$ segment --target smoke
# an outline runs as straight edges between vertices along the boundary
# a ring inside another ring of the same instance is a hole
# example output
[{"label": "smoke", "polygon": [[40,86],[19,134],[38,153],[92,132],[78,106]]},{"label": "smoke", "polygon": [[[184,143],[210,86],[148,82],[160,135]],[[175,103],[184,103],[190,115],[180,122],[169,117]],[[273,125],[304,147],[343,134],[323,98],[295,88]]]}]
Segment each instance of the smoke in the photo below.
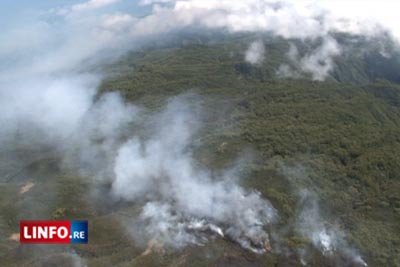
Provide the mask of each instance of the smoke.
[{"label": "smoke", "polygon": [[[113,197],[144,202],[143,209],[136,222],[139,232],[135,237],[155,239],[173,247],[179,248],[189,244],[201,244],[213,236],[227,237],[238,242],[244,247],[260,253],[264,251],[264,247],[269,241],[265,227],[275,219],[276,212],[269,202],[261,197],[256,191],[248,191],[238,185],[238,178],[234,169],[216,173],[198,166],[192,156],[192,138],[201,123],[197,115],[187,107],[183,100],[176,99],[170,102],[164,111],[147,119],[155,124],[148,130],[150,138],[142,139],[135,135],[130,126],[134,122],[140,122],[139,115],[142,111],[134,105],[125,103],[119,93],[107,93],[94,101],[96,81],[89,77],[77,75],[64,79],[41,81],[36,85],[32,82],[30,87],[24,84],[16,84],[12,93],[5,91],[1,92],[16,99],[2,98],[4,114],[1,119],[6,127],[2,128],[2,142],[24,144],[27,150],[34,145],[54,147],[62,157],[66,167],[78,170],[87,175],[99,177],[114,177],[112,188]],[[130,136],[129,141],[123,141]]]},{"label": "smoke", "polygon": [[[148,130],[143,124],[149,138],[142,139],[131,130],[130,124],[140,122],[139,115],[143,111],[134,105],[125,103],[119,93],[106,93],[94,102],[94,90],[89,90],[79,83],[59,81],[43,90],[33,91],[31,95],[24,89],[13,91],[20,101],[9,102],[22,107],[3,106],[8,112],[9,123],[5,122],[8,127],[3,129],[3,136],[8,136],[28,149],[34,144],[54,147],[62,157],[66,166],[91,176],[102,177],[114,177],[112,184],[112,193],[114,197],[143,203],[143,209],[132,228],[140,229],[133,235],[137,241],[155,239],[164,244],[176,248],[180,248],[189,244],[202,244],[212,237],[227,237],[258,253],[265,252],[264,247],[269,241],[265,227],[276,218],[276,212],[270,203],[257,192],[246,190],[240,186],[234,169],[214,173],[197,165],[192,156],[192,138],[200,124],[199,116],[187,106],[182,98],[172,99],[163,112],[145,118],[153,125]],[[57,99],[68,101],[63,105]],[[67,86],[74,86],[76,91]],[[129,141],[122,142],[129,136]],[[37,106],[37,101],[43,104]],[[13,140],[7,139],[8,144]]]},{"label": "smoke", "polygon": [[301,211],[299,215],[299,231],[302,235],[306,237],[312,242],[314,246],[321,250],[324,255],[331,254],[338,248],[338,240],[342,238],[342,234],[333,229],[327,229],[327,227],[324,223],[320,215],[319,207],[316,198],[316,196],[307,190],[302,190],[300,193],[301,201],[300,203],[302,207]]},{"label": "smoke", "polygon": [[57,255],[60,259],[61,257],[61,261],[65,258],[69,260],[70,264],[70,266],[75,267],[86,267],[87,265],[86,261],[79,256],[74,250],[72,250],[67,252],[66,252],[61,255]]},{"label": "smoke", "polygon": [[97,83],[92,76],[80,75],[56,78],[42,77],[39,79],[30,79],[2,84],[0,95],[0,108],[1,112],[0,121],[3,126],[0,131],[0,137],[5,141],[11,141],[18,132],[18,138],[22,141],[29,138],[28,142],[34,141],[39,142],[43,141],[53,143],[59,142],[63,139],[72,134],[77,128],[80,120],[85,111],[90,107]]},{"label": "smoke", "polygon": [[252,42],[248,48],[245,53],[245,61],[246,61],[252,64],[261,64],[264,59],[265,54],[265,50],[263,42],[260,40]]},{"label": "smoke", "polygon": [[16,147],[32,150],[42,147],[50,148],[62,157],[64,167],[79,170],[81,174],[88,174],[98,177],[106,177],[112,174],[112,165],[118,146],[129,128],[129,125],[137,116],[141,109],[126,103],[118,93],[106,93],[95,101],[95,96],[99,82],[97,75],[74,74],[67,76],[50,76],[39,79],[29,78],[27,80],[10,82],[0,90],[0,121],[3,125],[0,131],[0,141],[3,147],[12,149]]},{"label": "smoke", "polygon": [[[335,262],[337,266],[367,266],[366,262],[362,257],[359,251],[346,240],[346,234],[335,218],[327,218],[326,214],[329,214],[329,210],[325,207],[320,207],[319,198],[313,189],[316,186],[310,177],[310,171],[303,165],[298,164],[289,166],[283,163],[279,162],[281,172],[290,180],[294,187],[299,198],[297,208],[296,222],[293,227],[296,233],[309,241],[316,249],[320,251],[323,256]],[[308,250],[304,248],[297,251],[302,265],[307,265],[308,258]]]},{"label": "smoke", "polygon": [[316,195],[307,189],[300,190],[300,212],[298,218],[298,222],[297,231],[304,237],[311,241],[311,242],[324,256],[331,257],[338,253],[344,257],[346,262],[350,263],[357,266],[367,266],[367,264],[356,249],[351,247],[346,240],[344,232],[337,226],[329,224],[321,217],[318,202]]},{"label": "smoke", "polygon": [[197,165],[192,156],[192,138],[199,123],[197,116],[178,98],[169,103],[165,110],[154,119],[156,124],[154,132],[148,140],[141,140],[135,137],[128,141],[119,149],[114,168],[115,179],[112,185],[112,190],[115,196],[128,200],[139,201],[147,200],[137,222],[145,227],[139,228],[141,232],[146,234],[148,240],[155,238],[174,247],[180,247],[190,244],[200,244],[206,241],[205,232],[220,236],[226,236],[240,243],[243,247],[248,248],[256,252],[264,252],[264,247],[269,241],[264,227],[273,221],[276,216],[276,212],[269,202],[263,199],[260,194],[255,191],[248,191],[238,185],[235,170],[227,170],[220,173],[214,173]]},{"label": "smoke", "polygon": [[75,250],[71,249],[69,249],[65,251],[55,252],[50,249],[44,249],[43,247],[43,251],[39,252],[43,254],[42,256],[38,258],[37,262],[33,263],[31,263],[31,266],[61,266],[82,267],[88,267],[87,262],[78,255]]},{"label": "smoke", "polygon": [[64,161],[64,165],[70,168],[79,170],[81,174],[94,176],[98,179],[112,176],[112,166],[122,141],[130,132],[130,124],[138,120],[141,109],[131,104],[125,103],[120,94],[114,92],[105,94],[92,104],[86,112],[80,119],[80,123],[74,131],[64,143],[62,150]]}]

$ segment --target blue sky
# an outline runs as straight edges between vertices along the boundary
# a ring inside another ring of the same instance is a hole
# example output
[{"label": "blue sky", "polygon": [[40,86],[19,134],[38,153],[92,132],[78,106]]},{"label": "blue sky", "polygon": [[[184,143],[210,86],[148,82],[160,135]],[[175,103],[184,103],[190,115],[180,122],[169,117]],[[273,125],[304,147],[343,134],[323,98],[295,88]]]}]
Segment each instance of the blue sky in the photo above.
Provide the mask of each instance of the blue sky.
[{"label": "blue sky", "polygon": [[[28,0],[17,0],[19,1],[11,0],[1,0],[1,5],[0,14],[9,15],[9,16],[17,13],[29,11],[41,11],[62,6],[67,6],[87,2],[84,0],[34,0],[36,1]],[[133,12],[143,10],[147,8],[138,7],[138,0],[126,0],[115,4],[115,8],[123,9],[125,10],[127,9]]]},{"label": "blue sky", "polygon": [[[50,9],[64,6],[68,7],[73,5],[87,2],[88,0],[16,0],[0,0],[0,27],[9,27],[16,24],[23,23],[29,23],[30,20],[35,19],[42,14]],[[104,8],[108,11],[114,11],[116,12],[121,11],[130,13],[134,15],[140,16],[148,13],[151,7],[148,6],[144,7],[138,5],[139,0],[124,0]]]}]

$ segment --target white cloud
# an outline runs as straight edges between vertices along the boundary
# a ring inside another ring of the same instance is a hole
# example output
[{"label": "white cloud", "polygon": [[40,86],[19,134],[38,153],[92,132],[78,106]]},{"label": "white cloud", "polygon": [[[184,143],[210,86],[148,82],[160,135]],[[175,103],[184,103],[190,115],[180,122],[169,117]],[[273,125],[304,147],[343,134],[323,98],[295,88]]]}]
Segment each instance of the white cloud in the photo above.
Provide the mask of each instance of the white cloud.
[{"label": "white cloud", "polygon": [[263,42],[260,40],[252,42],[248,48],[245,53],[245,60],[248,62],[252,64],[259,64],[264,60],[265,54],[265,50]]},{"label": "white cloud", "polygon": [[[386,27],[395,35],[397,31],[397,16],[387,8],[393,9],[396,5],[393,0],[387,4],[369,1],[362,4],[358,1],[346,1],[346,4],[331,1],[251,0],[243,1],[231,0],[144,0],[139,3],[146,5],[152,5],[153,9],[147,16],[136,18],[129,14],[121,12],[112,14],[106,14],[101,17],[85,17],[79,12],[64,12],[67,21],[77,21],[76,26],[81,23],[83,27],[88,27],[87,31],[89,35],[94,34],[91,38],[94,47],[108,47],[125,46],[133,41],[161,34],[165,34],[174,31],[193,26],[217,29],[225,28],[233,32],[246,31],[252,31],[271,32],[285,38],[310,38],[315,39],[319,37],[325,38],[332,31],[359,33],[370,35],[376,34]],[[82,10],[102,7],[116,2],[116,0],[92,0],[85,3],[73,6],[72,10]],[[306,68],[312,68],[314,57],[309,60],[303,62]],[[378,10],[376,15],[366,12],[374,9]],[[347,4],[352,7],[358,7],[348,11]],[[388,11],[387,17],[381,14]],[[93,51],[97,49],[88,48]],[[329,69],[330,63],[328,67],[323,70]]]},{"label": "white cloud", "polygon": [[112,15],[107,15],[103,17],[102,24],[103,27],[111,30],[112,29],[118,29],[133,25],[137,20],[135,18],[128,14],[110,14]]},{"label": "white cloud", "polygon": [[332,38],[326,37],[321,45],[315,50],[303,57],[300,61],[300,66],[303,71],[312,74],[312,78],[319,81],[324,80],[329,73],[334,67],[334,62],[333,58],[340,54],[340,48],[336,41]]},{"label": "white cloud", "polygon": [[287,58],[289,59],[291,65],[287,64],[282,64],[279,68],[277,72],[278,76],[283,78],[287,77],[294,78],[300,78],[302,73],[311,74],[313,80],[321,81],[325,79],[334,68],[334,58],[341,53],[341,49],[339,45],[336,40],[329,36],[323,38],[321,45],[316,48],[300,58],[300,56],[296,46],[294,44],[290,44],[289,52],[288,50],[287,54]]},{"label": "white cloud", "polygon": [[73,6],[72,6],[71,10],[76,12],[90,10],[101,8],[109,5],[114,4],[121,0],[88,0],[90,1],[81,4],[77,4]]},{"label": "white cloud", "polygon": [[195,22],[208,27],[214,28],[225,27],[233,31],[270,31],[287,38],[292,37],[303,38],[321,36],[333,30],[342,32],[374,34],[384,28],[389,29],[395,36],[400,37],[399,20],[396,10],[400,10],[400,1],[359,1],[355,0],[345,1],[312,0],[308,1],[280,0],[282,1],[270,0],[180,0],[160,0],[162,1],[142,0],[141,4],[168,3],[173,4],[163,8],[159,8],[152,14],[163,13],[162,18],[169,17],[168,24],[185,21],[189,23]]},{"label": "white cloud", "polygon": [[141,5],[150,5],[160,3],[165,3],[174,2],[174,0],[142,0],[138,3]]},{"label": "white cloud", "polygon": [[294,68],[287,64],[281,64],[276,72],[276,75],[280,78],[292,78],[296,79],[301,77],[301,74],[296,70]]}]

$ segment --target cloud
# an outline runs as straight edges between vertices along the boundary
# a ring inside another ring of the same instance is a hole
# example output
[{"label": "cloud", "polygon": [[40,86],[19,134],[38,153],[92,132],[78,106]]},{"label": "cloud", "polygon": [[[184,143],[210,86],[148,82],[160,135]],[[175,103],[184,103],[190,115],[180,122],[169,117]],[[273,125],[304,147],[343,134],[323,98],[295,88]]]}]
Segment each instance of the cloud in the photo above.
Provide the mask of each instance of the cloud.
[{"label": "cloud", "polygon": [[291,65],[285,64],[280,65],[277,71],[277,76],[282,78],[286,77],[295,78],[299,78],[303,76],[302,74],[310,74],[313,80],[323,81],[329,74],[334,68],[334,58],[341,54],[341,49],[339,45],[334,38],[327,36],[323,38],[323,39],[321,44],[316,48],[311,50],[307,54],[302,57],[299,54],[297,47],[291,42],[289,50],[286,55]]},{"label": "cloud", "polygon": [[139,4],[142,5],[150,5],[160,3],[167,3],[174,2],[174,0],[140,0]]},{"label": "cloud", "polygon": [[281,64],[276,72],[277,77],[282,78],[292,78],[296,79],[301,78],[301,74],[292,67],[290,65],[286,64]]},{"label": "cloud", "polygon": [[306,72],[311,74],[313,79],[319,81],[323,80],[327,77],[329,73],[334,67],[334,62],[333,57],[340,55],[340,49],[338,44],[335,39],[328,37],[323,39],[322,44],[315,50],[301,58],[300,63],[300,67],[302,71]]},{"label": "cloud", "polygon": [[332,31],[360,34],[375,34],[385,28],[390,30],[395,36],[400,37],[398,29],[398,17],[395,11],[400,7],[400,3],[390,1],[384,4],[378,1],[363,1],[363,5],[357,0],[342,2],[324,1],[299,1],[283,0],[279,1],[271,0],[249,0],[245,1],[235,0],[175,0],[177,1],[142,1],[142,4],[150,4],[168,2],[168,6],[157,7],[152,14],[161,13],[165,16],[170,16],[170,22],[179,21],[184,18],[187,22],[194,21],[204,26],[212,28],[227,28],[232,31],[269,31],[286,38],[312,38],[324,36]]},{"label": "cloud", "polygon": [[[397,30],[397,18],[390,12],[391,20],[381,15],[387,7],[377,2],[368,1],[365,7],[359,5],[359,1],[350,1],[350,6],[358,6],[351,13],[347,12],[348,8],[340,4],[341,8],[336,7],[331,1],[296,1],[284,0],[280,1],[260,0],[237,1],[195,0],[182,0],[178,1],[141,1],[143,5],[153,5],[153,10],[149,15],[139,19],[129,21],[128,31],[132,38],[140,38],[158,35],[172,32],[194,26],[199,27],[217,29],[226,29],[232,32],[265,32],[286,38],[298,38],[304,41],[323,39],[322,44],[312,52],[298,59],[298,63],[280,66],[277,72],[278,76],[283,77],[288,76],[296,78],[305,74],[310,74],[313,80],[324,80],[334,68],[334,57],[340,55],[342,50],[338,44],[332,36],[332,32],[338,32],[370,36],[376,36],[385,31],[390,31],[395,37],[400,37]],[[249,50],[247,58],[250,62],[255,60],[255,54]],[[364,9],[371,10],[377,8],[379,16],[373,16]]]},{"label": "cloud", "polygon": [[[106,50],[111,51],[128,50],[131,45],[147,39],[174,32],[191,27],[219,29],[226,29],[232,32],[268,32],[286,38],[299,38],[303,40],[323,40],[321,46],[311,53],[303,58],[299,59],[300,70],[292,70],[290,65],[280,67],[277,73],[281,76],[298,76],[297,72],[310,73],[315,80],[323,80],[334,67],[333,58],[339,54],[341,50],[335,39],[331,37],[331,32],[340,32],[362,34],[369,36],[376,35],[386,29],[390,30],[394,34],[397,27],[393,27],[393,19],[389,20],[382,16],[373,16],[361,8],[354,10],[354,17],[343,6],[339,8],[327,1],[292,1],[286,0],[278,1],[266,0],[230,1],[224,0],[220,1],[212,0],[201,1],[197,0],[141,1],[141,5],[149,5],[153,7],[150,13],[145,16],[139,18],[122,11],[115,13],[107,13],[100,16],[90,15],[83,15],[78,12],[65,16],[66,26],[76,32],[74,42],[69,43],[71,49],[78,50],[78,54],[60,51],[59,56],[67,54],[67,58],[73,65],[79,59],[83,57],[82,53],[86,51],[87,57],[92,57],[96,53]],[[43,36],[53,36],[56,29],[46,23],[45,24],[49,29],[43,31]],[[376,6],[377,10],[382,10],[386,6],[367,1],[365,7],[372,8]],[[45,59],[41,65],[53,64],[63,60],[48,60],[48,64]],[[90,1],[80,5],[99,6],[109,1],[99,4],[88,4],[95,2]],[[356,5],[359,1],[349,1],[350,5]],[[248,58],[255,54],[250,49]],[[9,48],[15,46],[11,41]],[[67,49],[66,45],[60,46]]]},{"label": "cloud", "polygon": [[[331,32],[342,32],[354,34],[364,34],[370,36],[378,34],[385,30],[390,31],[394,36],[399,37],[397,13],[388,10],[388,6],[393,8],[400,7],[400,3],[393,1],[384,4],[374,1],[364,1],[362,5],[357,1],[348,1],[344,4],[330,1],[253,0],[242,1],[236,0],[163,0],[159,1],[143,0],[139,4],[153,7],[151,11],[145,16],[137,18],[128,13],[121,12],[114,14],[106,14],[104,20],[109,20],[105,23],[98,19],[92,25],[93,29],[106,25],[107,30],[113,27],[124,30],[113,36],[117,39],[128,39],[133,40],[160,34],[165,34],[192,26],[216,29],[227,29],[232,32],[268,32],[286,38],[314,39],[327,37]],[[113,4],[117,0],[93,0],[73,6],[69,10],[91,10]],[[79,12],[61,12],[60,14],[82,20]],[[354,7],[349,13],[349,6]],[[370,9],[376,11],[371,13]]]},{"label": "cloud", "polygon": [[78,12],[96,9],[111,5],[116,3],[120,1],[121,0],[90,0],[86,2],[81,4],[77,4],[72,6],[71,9],[74,12]]},{"label": "cloud", "polygon": [[290,43],[290,46],[288,51],[286,55],[291,65],[287,64],[281,64],[278,69],[276,73],[277,76],[281,78],[299,78],[302,76],[298,69],[299,67],[299,53],[297,47],[292,43]]},{"label": "cloud", "polygon": [[104,16],[102,22],[101,26],[105,28],[106,29],[115,31],[116,30],[122,30],[132,25],[137,21],[135,18],[128,14],[120,14],[116,13],[118,14],[113,14]]},{"label": "cloud", "polygon": [[263,42],[260,40],[252,42],[248,48],[245,53],[245,61],[246,61],[252,64],[259,64],[264,60],[265,54],[265,50]]}]

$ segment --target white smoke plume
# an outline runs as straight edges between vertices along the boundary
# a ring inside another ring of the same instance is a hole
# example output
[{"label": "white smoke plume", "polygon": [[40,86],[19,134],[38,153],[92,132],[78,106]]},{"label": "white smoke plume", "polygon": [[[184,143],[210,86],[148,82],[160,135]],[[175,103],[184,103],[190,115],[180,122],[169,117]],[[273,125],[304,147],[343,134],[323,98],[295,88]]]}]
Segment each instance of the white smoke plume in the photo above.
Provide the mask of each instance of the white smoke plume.
[{"label": "white smoke plume", "polygon": [[[276,212],[269,202],[261,197],[259,193],[246,190],[239,186],[234,171],[229,170],[216,174],[197,166],[191,155],[190,147],[193,133],[200,124],[195,115],[181,101],[171,101],[164,112],[151,118],[155,123],[154,133],[149,140],[140,140],[137,136],[120,145],[125,136],[133,136],[128,124],[138,120],[140,109],[124,102],[118,93],[107,93],[94,102],[94,88],[85,84],[86,79],[74,81],[71,76],[68,81],[61,80],[49,81],[49,86],[39,89],[17,85],[17,89],[7,94],[19,100],[9,102],[4,100],[2,120],[6,126],[2,130],[3,141],[25,143],[28,147],[35,143],[40,145],[53,146],[59,151],[67,165],[78,169],[86,174],[99,176],[112,175],[112,166],[115,176],[112,186],[113,195],[128,200],[138,200],[146,203],[139,218],[144,223],[141,232],[147,233],[147,238],[156,239],[174,247],[180,247],[190,244],[200,244],[206,241],[208,237],[219,236],[226,236],[238,242],[244,247],[260,253],[264,251],[264,247],[269,241],[265,227],[275,219]],[[39,85],[47,85],[42,80]]]},{"label": "white smoke plume", "polygon": [[300,201],[301,211],[298,218],[298,227],[297,229],[300,234],[310,240],[313,245],[322,252],[323,255],[329,257],[338,253],[344,256],[347,262],[357,266],[367,266],[367,263],[362,258],[356,249],[351,247],[346,240],[344,232],[337,226],[333,226],[329,224],[321,217],[318,203],[316,195],[308,190],[303,190],[300,192],[301,202]]},{"label": "white smoke plume", "polygon": [[265,50],[263,42],[260,40],[252,42],[248,48],[245,53],[245,61],[246,61],[252,64],[259,64],[263,62],[264,60],[265,54]]},{"label": "white smoke plume", "polygon": [[[344,264],[352,266],[367,266],[366,262],[362,257],[358,250],[346,241],[346,235],[334,218],[332,223],[332,218],[328,219],[320,212],[326,210],[326,207],[320,207],[318,195],[310,188],[313,188],[313,181],[309,177],[310,171],[305,166],[298,164],[289,166],[283,163],[279,162],[280,170],[293,184],[299,197],[298,206],[298,213],[296,217],[296,223],[293,228],[299,235],[307,239],[321,254],[329,259],[334,260],[340,258],[344,261],[337,266],[341,266]],[[298,254],[302,265],[308,265],[307,249],[299,249]],[[335,257],[339,255],[341,257]]]},{"label": "white smoke plume", "polygon": [[220,173],[213,173],[196,165],[190,147],[194,130],[199,125],[195,115],[178,100],[174,100],[169,103],[165,111],[156,118],[156,132],[147,140],[131,139],[120,148],[114,167],[115,177],[112,187],[114,195],[130,200],[140,201],[147,200],[140,217],[149,240],[155,238],[175,247],[181,247],[188,244],[198,244],[204,242],[206,237],[200,232],[209,232],[219,236],[226,236],[240,243],[243,247],[248,248],[256,252],[263,252],[265,245],[269,242],[265,227],[275,219],[276,212],[269,202],[263,199],[260,194],[255,191],[248,191],[238,185],[235,172],[230,170]]},{"label": "white smoke plume", "polygon": [[336,231],[332,229],[328,229],[320,215],[319,207],[315,196],[307,190],[302,190],[300,194],[301,194],[301,203],[303,207],[299,216],[299,230],[301,234],[311,240],[314,246],[321,250],[324,255],[333,253],[337,249],[337,245],[338,239],[342,239]]},{"label": "white smoke plume", "polygon": [[75,129],[74,133],[69,136],[69,139],[64,141],[63,151],[64,157],[64,162],[66,166],[77,168],[83,174],[95,175],[98,178],[112,176],[112,166],[121,142],[125,136],[129,135],[129,125],[133,122],[137,120],[141,110],[137,107],[124,101],[120,94],[114,92],[105,94],[92,104],[85,114],[83,114],[80,120],[80,124]]},{"label": "white smoke plume", "polygon": [[[69,258],[71,262],[71,266],[74,267],[87,267],[87,262],[79,256],[76,252],[77,251],[72,250],[71,251],[65,252],[64,255],[65,257],[69,257]],[[60,257],[61,259],[63,258],[61,257]]]}]

